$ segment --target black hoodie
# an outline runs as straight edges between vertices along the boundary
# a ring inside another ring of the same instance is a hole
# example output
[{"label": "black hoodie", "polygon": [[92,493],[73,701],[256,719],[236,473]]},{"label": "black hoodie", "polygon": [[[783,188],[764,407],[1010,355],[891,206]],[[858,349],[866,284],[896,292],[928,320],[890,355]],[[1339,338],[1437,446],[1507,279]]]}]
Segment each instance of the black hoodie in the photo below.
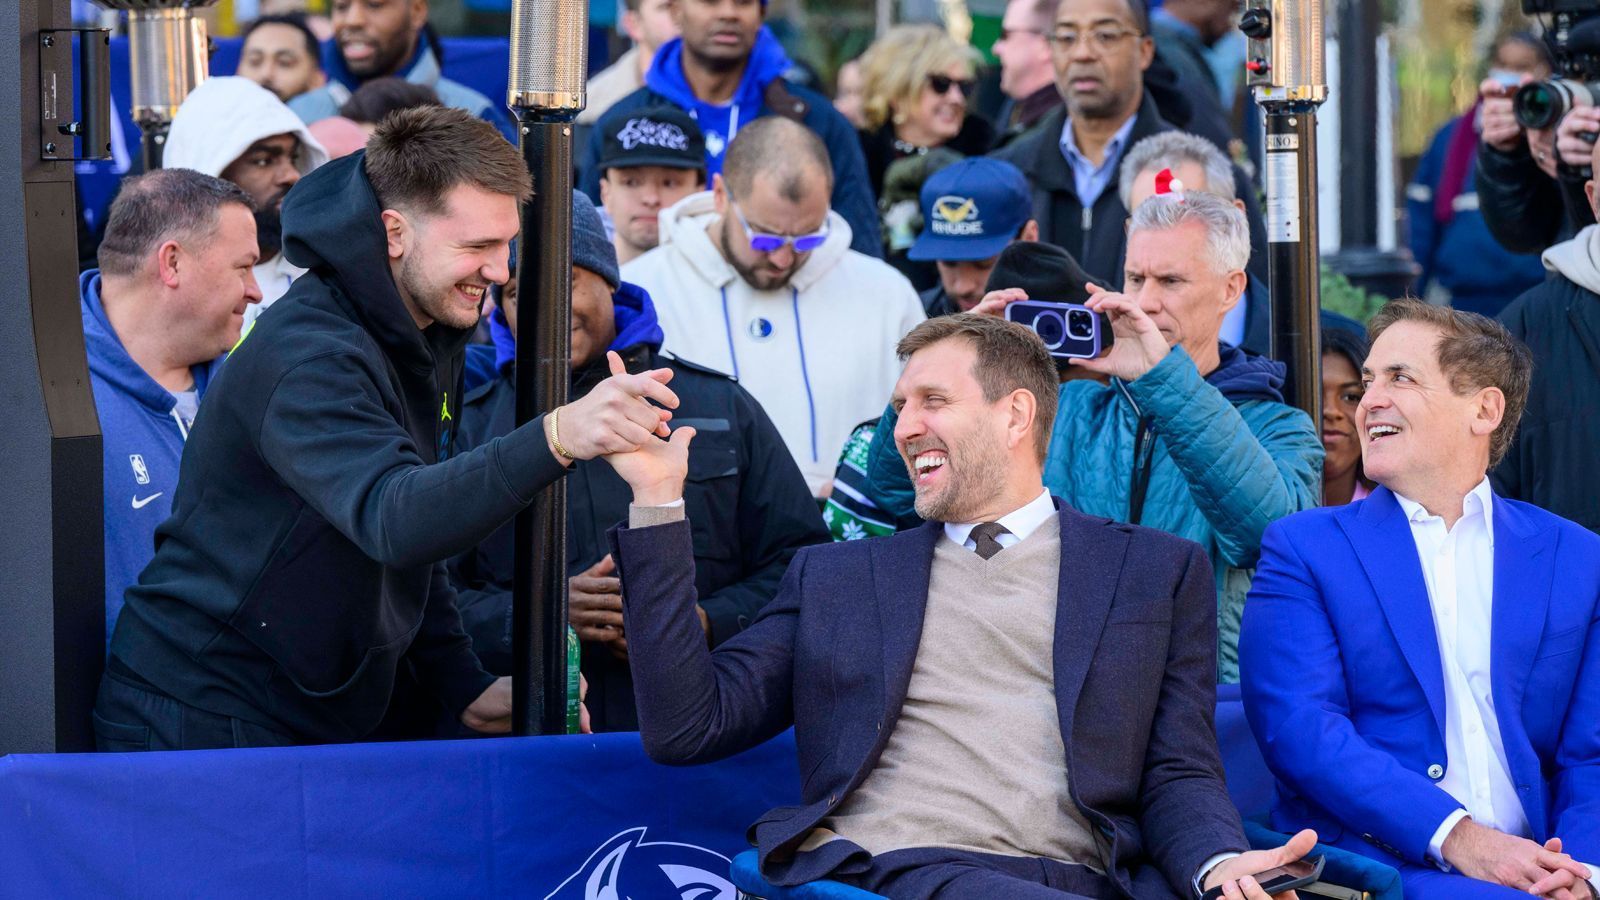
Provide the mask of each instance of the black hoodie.
[{"label": "black hoodie", "polygon": [[284,251],[291,262],[310,269],[249,333],[213,381],[186,448],[171,518],[158,530],[156,556],[131,590],[111,644],[112,665],[187,705],[258,723],[302,743],[359,740],[381,721],[403,661],[458,714],[492,681],[469,648],[442,561],[477,545],[565,471],[549,450],[538,421],[451,459],[449,453],[459,412],[462,354],[470,332],[437,324],[420,331],[404,306],[387,264],[380,210],[359,153],[324,166],[300,182],[283,204]]}]

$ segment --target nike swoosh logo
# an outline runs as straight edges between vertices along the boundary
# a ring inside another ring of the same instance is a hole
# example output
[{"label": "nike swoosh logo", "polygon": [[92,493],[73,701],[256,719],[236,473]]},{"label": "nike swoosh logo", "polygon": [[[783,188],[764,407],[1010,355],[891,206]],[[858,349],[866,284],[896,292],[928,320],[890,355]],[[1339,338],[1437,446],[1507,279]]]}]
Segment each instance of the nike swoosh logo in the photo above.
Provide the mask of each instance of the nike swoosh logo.
[{"label": "nike swoosh logo", "polygon": [[140,498],[136,496],[132,498],[132,508],[136,510],[141,509],[156,499],[162,496],[165,492],[160,492],[145,498]]}]

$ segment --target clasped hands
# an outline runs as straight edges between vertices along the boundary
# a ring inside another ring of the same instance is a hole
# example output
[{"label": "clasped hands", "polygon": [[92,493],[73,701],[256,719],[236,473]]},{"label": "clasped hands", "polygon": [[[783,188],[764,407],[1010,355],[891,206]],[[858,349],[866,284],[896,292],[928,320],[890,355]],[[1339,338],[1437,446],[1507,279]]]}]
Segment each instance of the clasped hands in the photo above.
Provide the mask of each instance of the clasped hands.
[{"label": "clasped hands", "polygon": [[[679,400],[667,386],[674,372],[664,367],[634,375],[627,372],[618,353],[606,353],[611,375],[584,397],[559,409],[559,441],[571,460],[604,457],[633,489],[635,506],[659,506],[681,500],[687,471],[688,447],[696,431],[691,426],[671,430],[668,426]],[[584,571],[569,578],[569,621],[582,641],[604,644],[616,659],[627,660],[627,644],[623,621],[621,587],[612,558],[608,555]],[[554,455],[562,457],[555,443],[555,423],[547,421],[546,435]],[[700,609],[701,626],[709,633],[709,620]]]},{"label": "clasped hands", "polygon": [[672,369],[663,368],[630,375],[617,352],[608,351],[607,359],[611,375],[581,398],[559,408],[545,418],[545,434],[552,453],[565,464],[573,460],[585,460],[612,453],[624,453],[636,449],[654,436],[667,437],[672,411],[680,404],[677,396],[666,386],[673,376]]},{"label": "clasped hands", "polygon": [[1590,900],[1596,895],[1588,881],[1592,874],[1588,868],[1563,852],[1561,838],[1552,837],[1542,845],[1534,841],[1508,834],[1463,818],[1453,828],[1440,848],[1446,862],[1463,875],[1554,900]]}]

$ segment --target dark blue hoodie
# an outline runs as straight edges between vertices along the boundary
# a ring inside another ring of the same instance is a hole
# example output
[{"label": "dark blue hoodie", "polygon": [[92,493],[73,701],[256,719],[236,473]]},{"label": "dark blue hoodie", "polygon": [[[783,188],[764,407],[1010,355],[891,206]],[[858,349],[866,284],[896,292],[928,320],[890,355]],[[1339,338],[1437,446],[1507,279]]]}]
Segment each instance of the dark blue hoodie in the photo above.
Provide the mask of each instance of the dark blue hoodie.
[{"label": "dark blue hoodie", "polygon": [[682,38],[676,38],[663,45],[655,56],[645,78],[647,88],[694,116],[705,136],[708,177],[721,171],[724,150],[741,125],[766,114],[764,95],[766,86],[783,75],[793,64],[778,41],[764,25],[759,31],[741,80],[730,103],[725,105],[710,104],[697,98],[684,76],[682,61],[683,51]]},{"label": "dark blue hoodie", "polygon": [[1234,403],[1250,400],[1261,400],[1284,404],[1282,389],[1286,379],[1286,366],[1281,362],[1249,353],[1227,344],[1219,344],[1219,365],[1204,379]]},{"label": "dark blue hoodie", "polygon": [[[835,173],[831,205],[852,227],[852,249],[878,259],[882,256],[876,201],[856,131],[834,108],[827,98],[781,78],[792,64],[777,40],[764,25],[759,32],[746,69],[730,105],[722,106],[705,103],[695,96],[682,71],[682,38],[670,41],[657,52],[642,88],[617,102],[612,110],[638,109],[666,104],[675,105],[695,116],[706,137],[706,160],[708,175],[720,172],[725,149],[742,125],[775,112],[800,122],[822,138]],[[580,163],[579,188],[599,204],[600,161],[604,136],[595,128]]]},{"label": "dark blue hoodie", "polygon": [[[133,585],[153,555],[156,529],[169,516],[178,480],[179,464],[190,428],[176,409],[176,397],[151,378],[129,355],[107,319],[100,295],[101,279],[97,269],[80,274],[80,304],[91,382],[103,440],[103,456],[106,636],[108,644],[123,603],[124,590]],[[192,367],[195,393],[201,398],[222,361],[221,357],[208,364]]]}]

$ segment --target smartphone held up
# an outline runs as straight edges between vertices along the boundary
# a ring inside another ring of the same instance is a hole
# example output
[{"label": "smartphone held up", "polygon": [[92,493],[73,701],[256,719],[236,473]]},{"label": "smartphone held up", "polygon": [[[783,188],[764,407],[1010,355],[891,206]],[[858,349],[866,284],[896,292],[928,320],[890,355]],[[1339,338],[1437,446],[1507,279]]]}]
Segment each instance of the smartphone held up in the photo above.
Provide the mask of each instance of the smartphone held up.
[{"label": "smartphone held up", "polygon": [[1005,307],[1005,317],[1034,331],[1041,339],[1050,353],[1063,368],[1070,359],[1094,359],[1108,354],[1114,339],[1109,317],[1105,313],[1092,310],[1082,304],[1039,301],[1017,301]]}]

